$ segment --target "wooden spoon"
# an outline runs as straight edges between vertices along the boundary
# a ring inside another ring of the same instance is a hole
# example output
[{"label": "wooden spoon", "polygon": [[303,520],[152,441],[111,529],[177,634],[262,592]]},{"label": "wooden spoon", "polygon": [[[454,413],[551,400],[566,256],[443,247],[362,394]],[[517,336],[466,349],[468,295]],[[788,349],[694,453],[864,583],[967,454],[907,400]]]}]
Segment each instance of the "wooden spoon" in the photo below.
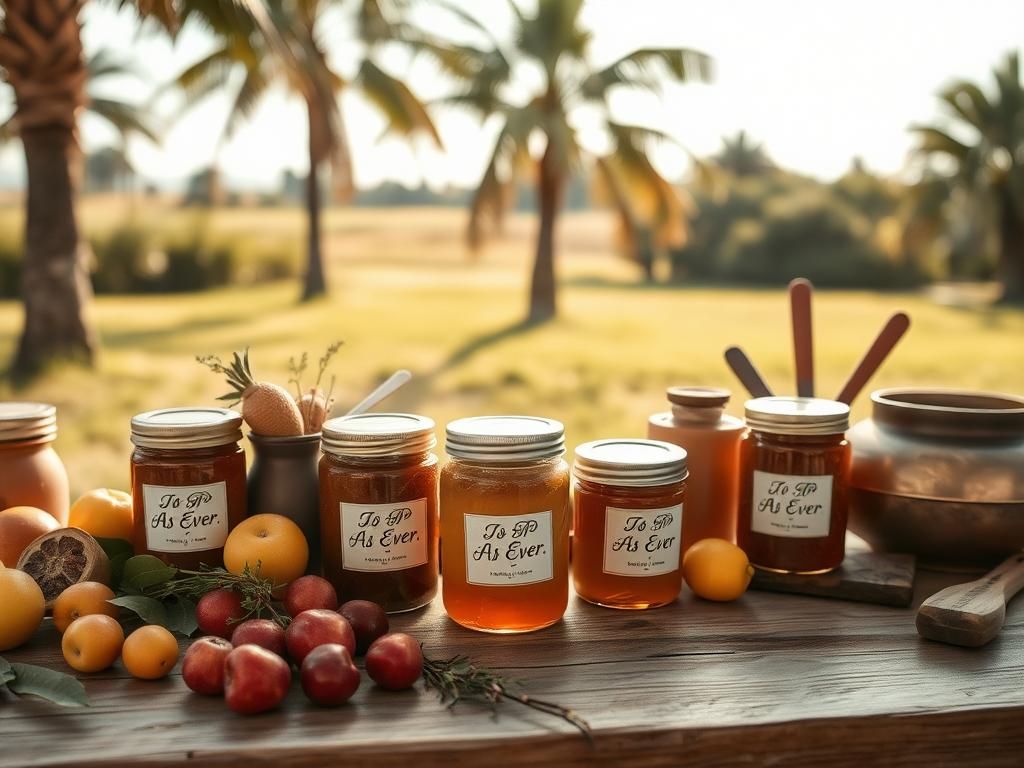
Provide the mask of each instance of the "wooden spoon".
[{"label": "wooden spoon", "polygon": [[851,403],[885,360],[910,326],[909,316],[903,312],[897,312],[890,317],[851,374],[836,399],[846,404]]},{"label": "wooden spoon", "polygon": [[724,356],[727,363],[733,372],[754,398],[772,396],[772,392],[745,352],[739,347],[733,346],[726,350]]},{"label": "wooden spoon", "polygon": [[349,416],[361,414],[367,411],[402,387],[411,379],[412,375],[410,371],[403,369],[393,374],[344,415]]},{"label": "wooden spoon", "polygon": [[1000,631],[1005,620],[1007,602],[1024,587],[1024,551],[1009,558],[985,576],[974,581],[952,586],[942,590],[925,600],[918,609],[916,624],[919,634],[929,639],[950,644],[972,647],[982,646],[992,640]]},{"label": "wooden spoon", "polygon": [[797,395],[801,397],[814,397],[814,375],[812,319],[811,313],[812,285],[807,279],[797,278],[790,282],[789,291],[796,376]]}]

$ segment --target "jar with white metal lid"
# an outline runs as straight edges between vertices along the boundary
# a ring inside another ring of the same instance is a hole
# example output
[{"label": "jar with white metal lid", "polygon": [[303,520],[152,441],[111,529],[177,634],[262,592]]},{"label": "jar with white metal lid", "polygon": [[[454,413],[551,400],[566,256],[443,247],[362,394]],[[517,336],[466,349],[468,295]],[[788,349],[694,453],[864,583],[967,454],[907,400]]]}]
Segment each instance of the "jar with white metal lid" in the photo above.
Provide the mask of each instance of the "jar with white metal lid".
[{"label": "jar with white metal lid", "polygon": [[15,506],[29,506],[41,509],[53,516],[62,526],[67,524],[69,504],[68,476],[65,467],[52,446],[57,434],[56,408],[52,405],[32,402],[2,402],[0,406],[0,510]]},{"label": "jar with white metal lid", "polygon": [[412,610],[428,604],[436,594],[438,578],[438,531],[437,490],[438,460],[432,450],[436,444],[434,420],[419,415],[395,413],[370,413],[331,419],[323,424],[320,469],[320,536],[325,577],[334,584],[341,602],[353,599],[371,600],[391,613]]},{"label": "jar with white metal lid", "polygon": [[677,598],[682,586],[682,525],[687,475],[687,452],[678,446],[662,441],[638,439],[605,439],[582,444],[576,450],[573,472],[575,477],[573,561],[573,578],[576,591],[583,599],[602,606],[624,609],[646,609],[668,604]]},{"label": "jar with white metal lid", "polygon": [[246,516],[246,460],[240,442],[242,435],[240,414],[227,409],[208,407],[183,407],[156,410],[136,415],[131,421],[131,439],[135,447],[131,459],[134,520],[134,547],[137,554],[151,554],[178,568],[196,569],[203,565],[214,567],[223,565],[223,547],[228,535]]},{"label": "jar with white metal lid", "polygon": [[537,630],[559,621],[567,606],[569,561],[569,470],[564,458],[564,426],[555,420],[528,416],[489,416],[455,420],[446,427],[446,449],[449,459],[441,473],[440,488],[441,509],[442,591],[446,612],[460,625],[483,631],[509,633]]}]

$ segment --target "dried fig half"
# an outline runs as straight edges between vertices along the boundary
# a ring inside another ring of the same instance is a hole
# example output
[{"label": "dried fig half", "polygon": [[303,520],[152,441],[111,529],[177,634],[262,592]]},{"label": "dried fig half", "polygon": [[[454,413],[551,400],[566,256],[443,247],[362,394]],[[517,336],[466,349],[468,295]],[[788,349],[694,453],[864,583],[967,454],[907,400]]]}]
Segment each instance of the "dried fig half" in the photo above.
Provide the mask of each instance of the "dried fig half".
[{"label": "dried fig half", "polygon": [[17,568],[29,574],[41,588],[48,608],[52,606],[53,601],[69,586],[84,581],[92,581],[110,585],[111,569],[109,558],[94,538],[84,531],[76,528],[61,528],[44,534],[36,538],[26,547],[18,561]]}]

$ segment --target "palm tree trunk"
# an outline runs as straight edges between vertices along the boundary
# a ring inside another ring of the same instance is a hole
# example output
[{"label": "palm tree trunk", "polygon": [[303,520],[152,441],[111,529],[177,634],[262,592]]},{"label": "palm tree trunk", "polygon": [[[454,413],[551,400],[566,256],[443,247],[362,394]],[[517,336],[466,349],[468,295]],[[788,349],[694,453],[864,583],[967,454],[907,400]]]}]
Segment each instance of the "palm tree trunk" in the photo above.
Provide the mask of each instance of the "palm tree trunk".
[{"label": "palm tree trunk", "polygon": [[309,172],[307,177],[305,198],[308,222],[308,252],[307,267],[301,300],[305,302],[326,293],[326,283],[323,265],[321,243],[321,193],[319,179],[319,173],[322,153],[317,145],[315,126],[316,115],[314,106],[310,103],[308,109],[310,126],[309,149]]},{"label": "palm tree trunk", "polygon": [[557,309],[554,258],[554,238],[555,226],[560,207],[564,179],[555,150],[549,142],[540,163],[538,182],[538,197],[540,212],[540,222],[536,254],[531,278],[529,316],[529,322],[541,322],[555,317]]},{"label": "palm tree trunk", "polygon": [[999,277],[1003,287],[1001,303],[1024,304],[1024,216],[1018,211],[1010,194],[1007,190],[1002,195],[1002,204],[1000,214],[1000,244],[998,270]]},{"label": "palm tree trunk", "polygon": [[86,320],[86,310],[92,295],[86,268],[87,245],[80,242],[75,211],[75,191],[73,163],[77,162],[78,151],[71,128],[60,125],[46,125],[24,128],[21,135],[27,166],[27,201],[25,251],[22,284],[25,312],[25,322],[13,365],[13,374],[18,377],[32,376],[53,359],[69,358],[92,363],[96,340]]}]

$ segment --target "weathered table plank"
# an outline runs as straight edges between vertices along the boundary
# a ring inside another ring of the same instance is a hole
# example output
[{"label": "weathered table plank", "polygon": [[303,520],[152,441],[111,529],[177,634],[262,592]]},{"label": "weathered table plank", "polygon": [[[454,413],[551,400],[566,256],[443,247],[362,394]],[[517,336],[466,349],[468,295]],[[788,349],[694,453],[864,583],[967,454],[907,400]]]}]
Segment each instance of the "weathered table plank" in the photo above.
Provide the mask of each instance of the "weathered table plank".
[{"label": "weathered table plank", "polygon": [[[592,745],[562,722],[505,703],[497,720],[485,710],[468,704],[451,714],[421,689],[397,694],[377,690],[367,680],[349,705],[330,711],[311,706],[296,685],[282,711],[246,719],[230,713],[220,701],[191,695],[177,674],[153,684],[132,680],[120,666],[85,680],[94,705],[89,711],[58,708],[39,701],[0,699],[0,766],[146,764],[218,765],[243,760],[253,765],[342,766],[457,766],[610,765],[627,760],[635,766],[762,764],[864,766],[884,756],[887,765],[1018,765],[1024,744],[1024,603],[1011,607],[1003,635],[984,649],[963,649],[931,643],[916,636],[912,611],[771,593],[749,593],[735,604],[710,604],[686,595],[674,606],[642,613],[608,611],[574,600],[563,623],[531,636],[490,636],[461,629],[446,619],[439,604],[417,615],[397,617],[392,624],[421,638],[428,652],[439,657],[462,653],[522,680],[533,694],[576,708],[596,730]],[[61,666],[55,630],[45,626],[31,644],[7,655],[8,659]],[[921,574],[917,600],[955,579]]]}]

